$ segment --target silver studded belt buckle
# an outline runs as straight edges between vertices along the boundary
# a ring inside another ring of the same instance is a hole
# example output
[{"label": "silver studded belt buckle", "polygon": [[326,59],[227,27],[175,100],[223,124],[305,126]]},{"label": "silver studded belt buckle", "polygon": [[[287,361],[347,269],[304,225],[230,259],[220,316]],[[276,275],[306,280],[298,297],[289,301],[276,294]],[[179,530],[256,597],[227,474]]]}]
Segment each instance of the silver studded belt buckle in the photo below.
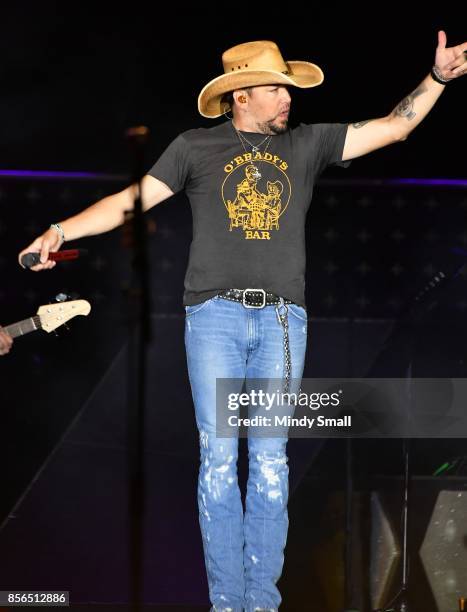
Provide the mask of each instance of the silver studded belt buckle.
[{"label": "silver studded belt buckle", "polygon": [[[245,308],[263,308],[266,304],[266,291],[263,289],[253,289],[249,288],[244,290],[242,297],[242,303]],[[246,297],[247,293],[254,293],[258,294],[258,293],[262,294],[262,304],[258,305],[247,304],[246,301]]]}]

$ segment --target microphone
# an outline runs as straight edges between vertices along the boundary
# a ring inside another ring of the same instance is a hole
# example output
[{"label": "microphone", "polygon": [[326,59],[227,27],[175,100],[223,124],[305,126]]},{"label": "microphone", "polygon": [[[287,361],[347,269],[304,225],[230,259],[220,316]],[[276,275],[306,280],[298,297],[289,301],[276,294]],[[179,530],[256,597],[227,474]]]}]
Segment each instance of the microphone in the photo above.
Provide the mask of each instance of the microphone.
[{"label": "microphone", "polygon": [[[48,259],[54,261],[63,261],[76,259],[83,256],[86,256],[89,252],[85,249],[70,249],[54,252],[49,252]],[[21,258],[21,264],[26,268],[30,268],[40,263],[40,253],[34,253],[25,253]]]}]

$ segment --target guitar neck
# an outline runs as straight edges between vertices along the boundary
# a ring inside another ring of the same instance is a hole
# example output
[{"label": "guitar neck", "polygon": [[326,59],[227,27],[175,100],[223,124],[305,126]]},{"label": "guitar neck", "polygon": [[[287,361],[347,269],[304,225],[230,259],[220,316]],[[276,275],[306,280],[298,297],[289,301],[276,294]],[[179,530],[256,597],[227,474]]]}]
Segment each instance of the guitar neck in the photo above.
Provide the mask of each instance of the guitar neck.
[{"label": "guitar neck", "polygon": [[36,330],[41,329],[41,324],[39,316],[35,316],[9,325],[3,328],[12,338],[17,338],[15,337],[21,336]]}]

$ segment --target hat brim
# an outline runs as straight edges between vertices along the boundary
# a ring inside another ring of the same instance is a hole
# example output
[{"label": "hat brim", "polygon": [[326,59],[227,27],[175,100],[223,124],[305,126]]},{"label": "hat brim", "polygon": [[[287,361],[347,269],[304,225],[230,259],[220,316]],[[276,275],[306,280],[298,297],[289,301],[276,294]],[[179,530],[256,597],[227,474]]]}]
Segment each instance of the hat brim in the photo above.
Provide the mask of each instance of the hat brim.
[{"label": "hat brim", "polygon": [[198,109],[201,115],[208,118],[215,118],[223,115],[226,109],[222,107],[221,100],[224,94],[241,88],[272,84],[280,84],[302,88],[310,88],[320,85],[324,79],[323,71],[317,65],[303,61],[290,61],[286,63],[289,68],[289,74],[268,70],[243,70],[232,73],[224,74],[210,81],[202,90],[198,98]]}]

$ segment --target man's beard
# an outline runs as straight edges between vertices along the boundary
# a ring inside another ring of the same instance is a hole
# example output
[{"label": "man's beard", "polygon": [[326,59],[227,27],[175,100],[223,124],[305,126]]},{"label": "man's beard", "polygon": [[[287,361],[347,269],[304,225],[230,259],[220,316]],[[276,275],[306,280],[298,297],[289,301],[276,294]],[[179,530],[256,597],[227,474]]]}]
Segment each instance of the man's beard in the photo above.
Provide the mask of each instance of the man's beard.
[{"label": "man's beard", "polygon": [[285,120],[285,123],[279,126],[272,123],[270,124],[270,128],[273,133],[277,135],[279,135],[285,133],[288,129],[288,120]]},{"label": "man's beard", "polygon": [[284,123],[280,125],[274,123],[275,119],[271,120],[257,124],[258,128],[261,133],[275,135],[279,135],[287,132],[288,128],[288,119],[286,119]]}]

